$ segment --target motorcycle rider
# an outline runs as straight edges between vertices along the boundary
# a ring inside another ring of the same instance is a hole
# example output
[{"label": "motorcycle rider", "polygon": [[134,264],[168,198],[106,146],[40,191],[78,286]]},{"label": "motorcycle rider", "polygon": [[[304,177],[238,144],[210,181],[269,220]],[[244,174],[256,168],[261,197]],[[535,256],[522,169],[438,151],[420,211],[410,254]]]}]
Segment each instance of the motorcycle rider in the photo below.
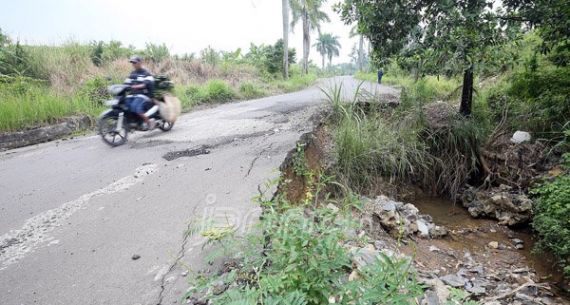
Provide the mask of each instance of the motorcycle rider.
[{"label": "motorcycle rider", "polygon": [[140,116],[144,123],[142,129],[145,130],[153,129],[155,124],[154,120],[149,118],[153,114],[158,110],[158,106],[154,106],[145,113],[144,109],[145,103],[152,102],[152,98],[154,86],[154,78],[147,70],[143,68],[143,62],[141,56],[132,56],[129,60],[134,69],[129,76],[128,81],[130,83],[134,83],[131,86],[131,94],[127,98],[127,104],[130,111]]}]

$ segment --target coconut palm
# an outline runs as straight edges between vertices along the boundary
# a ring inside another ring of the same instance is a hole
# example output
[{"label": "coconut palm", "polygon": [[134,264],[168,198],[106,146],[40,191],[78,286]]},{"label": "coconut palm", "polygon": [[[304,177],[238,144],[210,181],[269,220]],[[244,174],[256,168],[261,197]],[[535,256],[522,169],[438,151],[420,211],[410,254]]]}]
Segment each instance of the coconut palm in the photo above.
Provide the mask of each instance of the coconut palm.
[{"label": "coconut palm", "polygon": [[351,28],[349,35],[351,38],[356,37],[358,36],[359,40],[358,45],[358,69],[363,72],[364,66],[364,37],[362,34],[358,33],[358,25],[355,25],[355,26]]},{"label": "coconut palm", "polygon": [[339,51],[341,47],[338,36],[334,36],[329,33],[324,33],[319,36],[314,46],[321,55],[322,57],[322,68],[325,69],[325,58],[328,57],[329,61],[329,66],[332,65],[332,58],[339,55]]},{"label": "coconut palm", "polygon": [[283,26],[283,42],[284,46],[283,59],[283,75],[286,80],[289,76],[289,53],[288,55],[289,48],[288,44],[289,38],[288,40],[289,28],[289,0],[282,0],[282,4]]},{"label": "coconut palm", "polygon": [[322,22],[330,22],[330,19],[326,13],[321,10],[321,6],[327,0],[290,0],[290,5],[292,13],[292,17],[291,28],[293,29],[301,19],[303,28],[303,71],[306,75],[308,72],[308,65],[310,50],[310,32],[316,30],[320,33],[320,26]]}]

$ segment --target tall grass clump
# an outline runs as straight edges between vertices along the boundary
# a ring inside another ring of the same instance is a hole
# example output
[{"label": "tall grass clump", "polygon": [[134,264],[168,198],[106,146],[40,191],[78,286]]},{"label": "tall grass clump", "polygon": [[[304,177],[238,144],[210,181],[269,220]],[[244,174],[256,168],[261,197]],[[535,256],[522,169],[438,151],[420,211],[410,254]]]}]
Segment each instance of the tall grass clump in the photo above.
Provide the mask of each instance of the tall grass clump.
[{"label": "tall grass clump", "polygon": [[417,137],[418,130],[414,126],[401,124],[387,120],[383,113],[374,111],[366,112],[359,105],[359,89],[350,103],[343,100],[342,91],[342,86],[334,86],[326,95],[333,109],[332,115],[335,126],[334,139],[338,164],[337,169],[339,177],[347,184],[358,190],[363,190],[377,177],[386,177],[393,181],[402,181],[409,182],[416,178],[416,174],[428,172],[429,164],[434,162],[432,157],[427,152],[427,148]]},{"label": "tall grass clump", "polygon": [[[380,177],[385,178],[394,183],[413,183],[429,191],[455,198],[460,187],[470,179],[481,174],[480,146],[489,131],[476,119],[466,119],[459,116],[453,107],[443,103],[443,108],[426,108],[423,101],[418,96],[426,96],[438,91],[421,89],[423,85],[417,89],[418,95],[396,109],[373,107],[365,108],[361,105],[378,103],[365,96],[355,96],[351,102],[343,99],[341,86],[334,87],[325,94],[332,107],[332,119],[334,127],[334,137],[337,161],[337,175],[343,179],[346,184],[361,192],[366,190]],[[438,115],[443,115],[443,122],[437,119]]]},{"label": "tall grass clump", "polygon": [[296,91],[300,90],[309,86],[315,82],[317,78],[316,74],[310,73],[305,75],[299,74],[292,75],[288,80],[280,80],[276,81],[277,87],[287,93]]},{"label": "tall grass clump", "polygon": [[267,94],[266,90],[259,85],[255,83],[251,82],[245,82],[239,85],[239,93],[242,97],[246,99],[250,99],[260,97],[267,95]]}]

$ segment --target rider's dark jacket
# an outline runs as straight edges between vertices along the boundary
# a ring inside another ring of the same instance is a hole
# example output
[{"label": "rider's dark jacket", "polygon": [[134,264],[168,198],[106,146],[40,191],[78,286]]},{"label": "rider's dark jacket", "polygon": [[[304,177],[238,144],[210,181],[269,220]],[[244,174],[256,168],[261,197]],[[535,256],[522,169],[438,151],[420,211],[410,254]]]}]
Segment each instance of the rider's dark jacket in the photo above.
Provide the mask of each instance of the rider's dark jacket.
[{"label": "rider's dark jacket", "polygon": [[137,84],[144,83],[147,87],[143,89],[133,90],[130,94],[135,95],[141,94],[149,97],[153,97],[154,83],[154,78],[146,69],[142,68],[132,71],[128,78],[132,81],[132,84]]}]

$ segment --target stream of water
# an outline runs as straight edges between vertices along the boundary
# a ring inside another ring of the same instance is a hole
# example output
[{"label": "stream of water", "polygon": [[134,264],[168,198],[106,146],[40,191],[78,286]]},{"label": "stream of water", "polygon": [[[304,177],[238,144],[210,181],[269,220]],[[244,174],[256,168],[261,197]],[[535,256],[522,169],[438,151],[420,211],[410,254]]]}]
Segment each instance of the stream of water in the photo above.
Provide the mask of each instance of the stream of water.
[{"label": "stream of water", "polygon": [[[474,254],[480,251],[488,251],[489,242],[497,241],[506,251],[498,251],[511,259],[520,259],[519,262],[535,270],[540,280],[552,283],[563,293],[567,295],[570,291],[569,283],[565,281],[561,270],[556,266],[554,258],[546,253],[538,253],[533,250],[537,239],[528,228],[514,230],[507,227],[498,225],[496,220],[476,218],[471,217],[467,210],[461,206],[444,199],[425,196],[415,197],[413,202],[422,214],[427,214],[432,216],[435,223],[444,226],[452,232],[451,237],[444,241],[451,248],[461,251],[469,251]],[[524,249],[516,250],[513,239],[519,239],[524,241]]]}]

